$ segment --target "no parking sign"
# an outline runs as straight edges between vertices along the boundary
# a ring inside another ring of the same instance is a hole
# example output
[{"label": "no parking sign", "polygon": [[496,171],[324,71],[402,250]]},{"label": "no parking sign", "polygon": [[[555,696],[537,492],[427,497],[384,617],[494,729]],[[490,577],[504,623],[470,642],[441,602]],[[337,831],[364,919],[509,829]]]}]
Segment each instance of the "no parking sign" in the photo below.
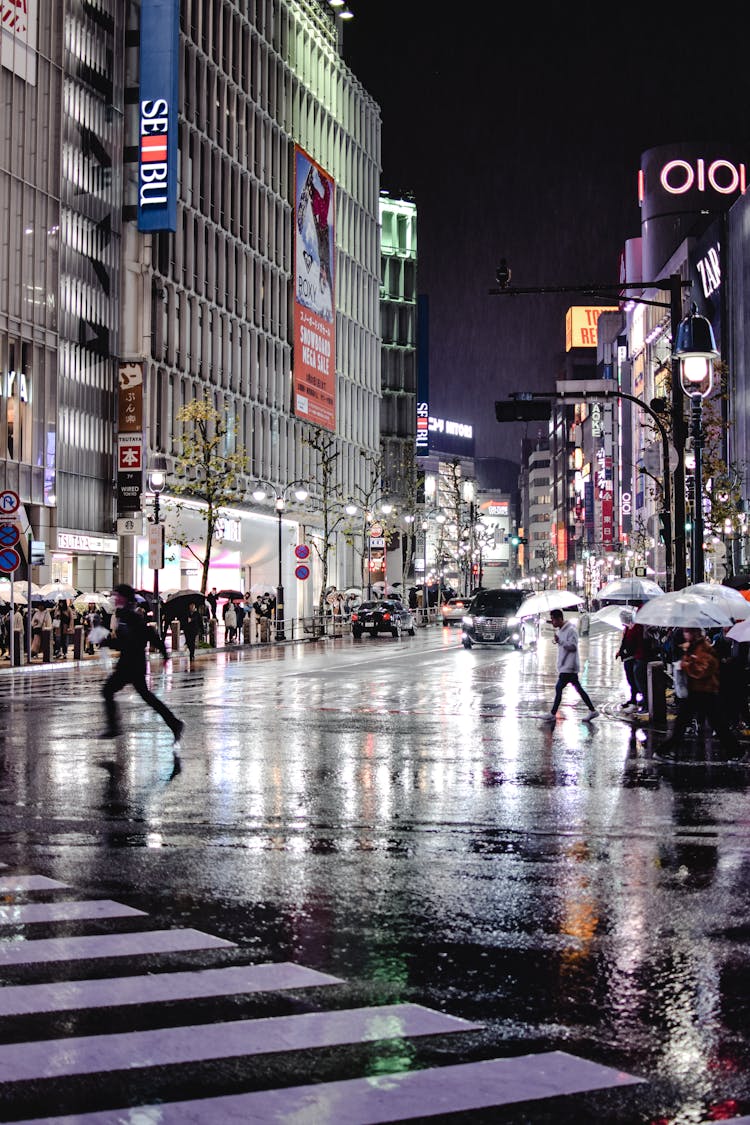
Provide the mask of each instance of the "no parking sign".
[{"label": "no parking sign", "polygon": [[305,564],[299,564],[295,569],[295,575],[297,579],[303,580],[307,579],[310,575],[310,568]]}]

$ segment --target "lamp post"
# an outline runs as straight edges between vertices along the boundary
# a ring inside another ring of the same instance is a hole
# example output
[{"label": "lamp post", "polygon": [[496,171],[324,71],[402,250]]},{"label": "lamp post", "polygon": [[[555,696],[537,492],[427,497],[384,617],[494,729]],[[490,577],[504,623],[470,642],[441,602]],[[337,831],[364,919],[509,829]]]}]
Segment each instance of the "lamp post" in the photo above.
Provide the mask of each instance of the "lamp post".
[{"label": "lamp post", "polygon": [[153,457],[149,474],[149,487],[154,496],[154,504],[153,523],[149,529],[149,566],[153,571],[154,615],[157,633],[161,638],[161,619],[159,593],[159,573],[164,565],[164,527],[160,520],[160,496],[166,485],[167,462],[164,455],[158,454]]},{"label": "lamp post", "polygon": [[704,577],[703,537],[704,531],[702,492],[702,451],[703,439],[702,416],[703,401],[711,392],[713,384],[713,362],[719,357],[712,328],[708,319],[697,314],[697,308],[694,303],[691,310],[679,325],[673,353],[680,366],[680,382],[682,390],[691,400],[691,434],[693,438],[695,462],[695,497],[691,573],[692,584],[702,582]]},{"label": "lamp post", "polygon": [[[298,502],[303,503],[309,496],[308,490],[303,487],[301,482],[293,482],[279,489],[267,482],[259,482],[259,486],[264,484],[274,493],[274,506],[277,516],[277,573],[275,627],[275,640],[280,641],[285,640],[285,614],[283,576],[282,519],[286,504],[288,491],[293,489],[295,498]],[[265,487],[257,487],[252,494],[253,498],[259,502],[263,501],[266,497]]]}]

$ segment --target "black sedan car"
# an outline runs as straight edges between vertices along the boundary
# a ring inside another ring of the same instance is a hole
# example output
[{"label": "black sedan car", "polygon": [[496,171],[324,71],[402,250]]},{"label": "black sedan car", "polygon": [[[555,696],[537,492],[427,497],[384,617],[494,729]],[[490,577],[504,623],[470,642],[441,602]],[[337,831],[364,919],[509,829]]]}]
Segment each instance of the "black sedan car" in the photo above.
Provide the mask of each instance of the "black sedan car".
[{"label": "black sedan car", "polygon": [[397,600],[362,601],[351,613],[351,628],[353,637],[357,639],[366,634],[370,635],[385,632],[397,638],[405,631],[411,636],[415,635],[414,618],[409,608]]},{"label": "black sedan car", "polygon": [[477,644],[511,644],[518,650],[537,643],[540,630],[539,613],[529,614],[523,612],[523,604],[528,596],[528,591],[521,589],[481,589],[476,592],[462,620],[462,645],[468,649]]}]

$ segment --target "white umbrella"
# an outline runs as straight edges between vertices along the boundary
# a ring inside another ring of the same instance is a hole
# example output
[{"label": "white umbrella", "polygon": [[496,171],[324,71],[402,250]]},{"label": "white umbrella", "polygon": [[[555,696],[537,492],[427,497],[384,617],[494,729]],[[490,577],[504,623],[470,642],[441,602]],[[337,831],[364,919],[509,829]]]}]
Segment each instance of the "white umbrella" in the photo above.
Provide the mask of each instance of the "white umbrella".
[{"label": "white umbrella", "polygon": [[740,592],[730,587],[712,583],[705,582],[696,584],[687,588],[683,593],[690,593],[699,594],[718,604],[730,614],[735,621],[744,620],[750,616],[750,603],[744,598]]},{"label": "white umbrella", "polygon": [[56,601],[61,599],[66,600],[74,599],[78,595],[78,591],[70,585],[58,582],[52,582],[44,585],[40,587],[39,593],[47,599]]},{"label": "white umbrella", "polygon": [[632,621],[636,609],[617,605],[604,607],[589,616],[589,633],[617,631],[622,632],[627,622],[623,622],[622,615],[627,613],[628,621]]},{"label": "white umbrella", "polygon": [[627,577],[612,580],[600,589],[596,595],[597,600],[627,603],[634,602],[644,602],[656,597],[664,595],[663,589],[656,583],[649,579],[633,577]]},{"label": "white umbrella", "polygon": [[664,594],[645,603],[635,614],[634,623],[659,627],[712,629],[733,625],[733,620],[729,613],[717,602],[685,590]]},{"label": "white umbrella", "polygon": [[[15,582],[13,599],[16,605],[27,605],[27,599],[22,591],[20,582]],[[0,601],[6,604],[10,604],[10,582],[3,582],[0,582]]]},{"label": "white umbrella", "polygon": [[573,608],[583,603],[585,599],[569,590],[550,590],[546,591],[540,591],[532,594],[521,603],[519,613],[524,616],[540,613],[548,612],[553,609],[560,609]]},{"label": "white umbrella", "polygon": [[750,642],[750,619],[745,619],[732,626],[728,631],[727,636],[737,642],[744,643]]},{"label": "white umbrella", "polygon": [[90,603],[102,607],[106,612],[111,613],[114,611],[114,599],[111,597],[99,592],[90,591],[81,593],[76,596],[73,601],[73,607],[82,612],[87,610]]}]

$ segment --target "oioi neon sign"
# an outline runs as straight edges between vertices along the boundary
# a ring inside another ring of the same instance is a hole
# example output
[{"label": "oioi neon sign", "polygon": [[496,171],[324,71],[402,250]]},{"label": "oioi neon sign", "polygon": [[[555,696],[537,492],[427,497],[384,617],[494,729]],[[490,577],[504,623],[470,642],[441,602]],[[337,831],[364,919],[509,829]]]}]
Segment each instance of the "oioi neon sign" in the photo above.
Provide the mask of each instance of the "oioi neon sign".
[{"label": "oioi neon sign", "polygon": [[715,159],[707,165],[703,158],[699,158],[693,163],[683,159],[676,158],[666,163],[661,171],[659,179],[662,188],[670,194],[679,195],[685,194],[694,189],[704,193],[709,188],[719,194],[730,195],[739,190],[743,195],[746,189],[746,168],[744,164],[736,165],[730,161],[722,158]]}]

